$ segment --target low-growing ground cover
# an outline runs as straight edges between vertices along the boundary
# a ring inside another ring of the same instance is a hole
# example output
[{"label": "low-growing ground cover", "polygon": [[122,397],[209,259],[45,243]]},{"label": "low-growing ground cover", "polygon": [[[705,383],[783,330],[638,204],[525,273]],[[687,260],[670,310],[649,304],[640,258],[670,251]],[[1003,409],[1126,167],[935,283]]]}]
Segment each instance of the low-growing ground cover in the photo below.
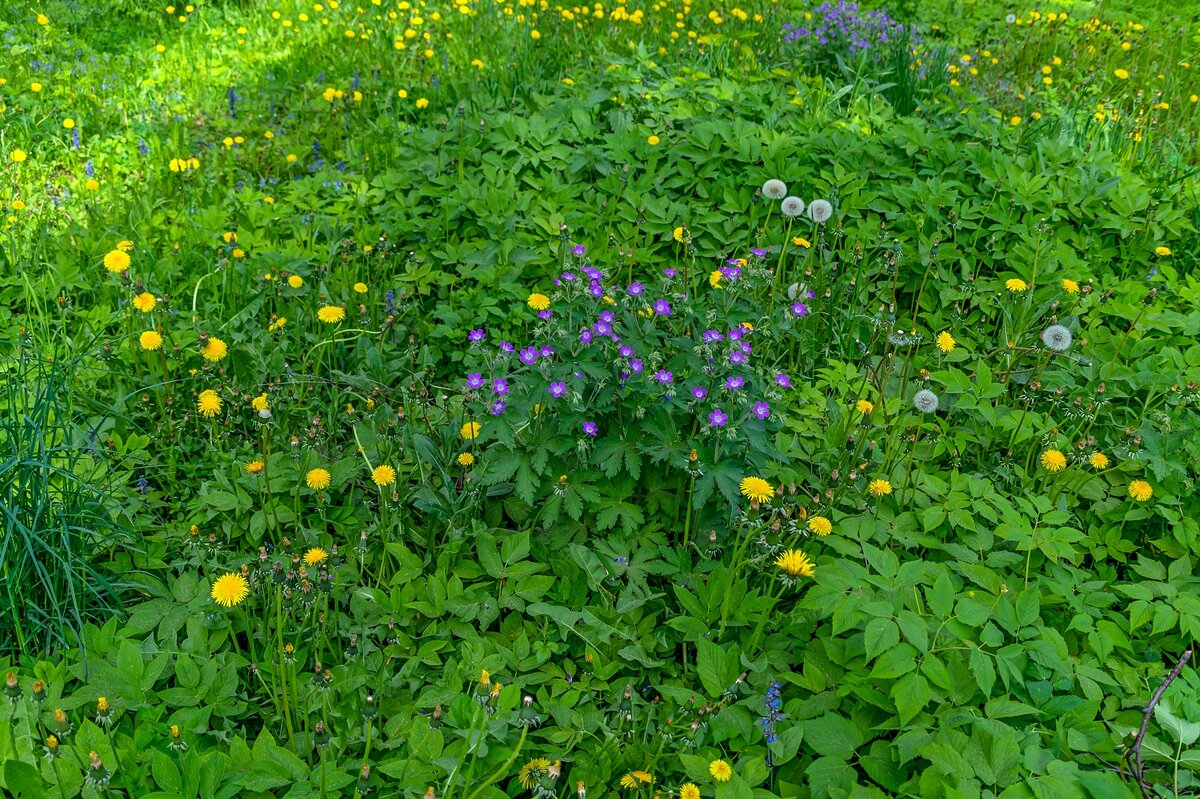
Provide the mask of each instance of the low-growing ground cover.
[{"label": "low-growing ground cover", "polygon": [[368,796],[1069,797],[1179,796],[1195,792],[1200,713],[1195,662],[1200,308],[1194,14],[1072,4],[1029,9],[922,3],[869,11],[849,4],[559,6],[538,2],[60,4],[0,9],[2,391],[0,395],[0,656],[8,701],[0,704],[0,788],[13,796],[246,797]]}]

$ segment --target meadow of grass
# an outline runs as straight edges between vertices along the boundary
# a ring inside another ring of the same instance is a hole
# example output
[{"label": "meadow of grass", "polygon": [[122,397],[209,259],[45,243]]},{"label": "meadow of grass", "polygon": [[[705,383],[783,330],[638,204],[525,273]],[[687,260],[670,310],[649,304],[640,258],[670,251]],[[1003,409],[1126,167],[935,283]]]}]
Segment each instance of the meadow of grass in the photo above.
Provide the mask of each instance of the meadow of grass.
[{"label": "meadow of grass", "polygon": [[834,797],[1171,797],[1200,791],[1199,579],[1200,205],[1197,8],[1063,2],[1017,9],[990,1],[904,0],[886,8],[770,2],[554,5],[544,0],[221,0],[182,4],[54,0],[0,8],[0,661],[0,793],[17,797],[187,799],[341,797]]}]

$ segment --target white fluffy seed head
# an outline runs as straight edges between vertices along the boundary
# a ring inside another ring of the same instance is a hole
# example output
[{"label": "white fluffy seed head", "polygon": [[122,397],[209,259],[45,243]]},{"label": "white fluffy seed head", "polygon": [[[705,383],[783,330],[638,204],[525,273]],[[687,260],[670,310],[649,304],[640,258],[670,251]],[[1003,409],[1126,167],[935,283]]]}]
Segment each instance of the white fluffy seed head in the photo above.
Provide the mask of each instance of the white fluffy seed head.
[{"label": "white fluffy seed head", "polygon": [[787,188],[783,181],[776,179],[769,179],[762,185],[762,193],[764,197],[773,200],[779,200],[784,198],[787,193]]},{"label": "white fluffy seed head", "polygon": [[927,414],[936,412],[940,404],[939,399],[935,393],[928,389],[922,389],[915,394],[913,398],[913,405],[919,412]]},{"label": "white fluffy seed head", "polygon": [[810,219],[818,224],[822,224],[832,217],[832,206],[828,201],[821,199],[813,201],[808,207],[807,212]]},{"label": "white fluffy seed head", "polygon": [[1064,326],[1057,323],[1046,328],[1041,335],[1041,339],[1046,347],[1055,352],[1062,352],[1067,350],[1071,346],[1073,339],[1071,332]]},{"label": "white fluffy seed head", "polygon": [[803,200],[798,197],[793,196],[789,196],[784,198],[781,204],[781,213],[785,216],[793,218],[798,217],[804,212],[805,206]]}]

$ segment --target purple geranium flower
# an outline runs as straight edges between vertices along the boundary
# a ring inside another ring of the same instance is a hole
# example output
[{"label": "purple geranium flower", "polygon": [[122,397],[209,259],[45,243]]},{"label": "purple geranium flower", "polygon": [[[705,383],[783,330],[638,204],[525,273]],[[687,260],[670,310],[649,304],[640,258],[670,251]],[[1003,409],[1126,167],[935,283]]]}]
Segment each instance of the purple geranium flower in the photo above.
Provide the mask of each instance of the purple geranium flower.
[{"label": "purple geranium flower", "polygon": [[619,350],[620,357],[630,357],[634,354],[634,350],[631,346],[627,345],[622,345]]},{"label": "purple geranium flower", "polygon": [[776,374],[775,381],[779,387],[790,388],[791,384],[790,377],[783,373]]},{"label": "purple geranium flower", "polygon": [[582,423],[582,431],[587,435],[593,437],[597,436],[598,428],[595,422],[591,421],[586,421]]},{"label": "purple geranium flower", "polygon": [[508,393],[509,387],[505,379],[497,379],[493,381],[493,390],[495,394],[502,396]]},{"label": "purple geranium flower", "polygon": [[540,319],[545,320],[552,318],[554,312],[550,309],[546,309],[541,311],[537,314]]},{"label": "purple geranium flower", "polygon": [[469,331],[468,336],[469,341],[474,342],[481,342],[485,337],[485,331],[482,329],[474,329]]},{"label": "purple geranium flower", "polygon": [[746,361],[746,354],[739,349],[730,353],[729,358],[730,363],[737,365],[743,365]]},{"label": "purple geranium flower", "polygon": [[506,403],[502,400],[496,400],[492,405],[490,409],[491,415],[496,416],[502,415],[506,408]]},{"label": "purple geranium flower", "polygon": [[598,319],[602,322],[610,325],[615,322],[615,314],[610,310],[606,310],[601,312]]},{"label": "purple geranium flower", "polygon": [[672,278],[677,275],[677,269],[672,267],[668,267],[663,270],[664,277]]},{"label": "purple geranium flower", "polygon": [[734,391],[739,390],[746,384],[742,377],[735,375],[731,375],[726,379],[725,384],[726,388]]},{"label": "purple geranium flower", "polygon": [[579,341],[585,344],[589,344],[592,342],[593,336],[592,332],[588,329],[582,329],[579,335]]},{"label": "purple geranium flower", "polygon": [[506,354],[510,354],[515,351],[515,347],[510,343],[506,341],[501,340],[498,345],[500,350]]},{"label": "purple geranium flower", "polygon": [[713,329],[705,332],[702,338],[705,343],[716,343],[722,341],[724,338],[724,334],[718,330]]},{"label": "purple geranium flower", "polygon": [[706,398],[708,393],[707,389],[701,386],[697,386],[692,389],[691,393],[696,400],[702,400]]},{"label": "purple geranium flower", "polygon": [[754,248],[749,252],[756,257],[760,258],[764,258],[768,255],[768,251],[763,248]]},{"label": "purple geranium flower", "polygon": [[481,373],[468,373],[466,385],[468,389],[478,389],[483,387],[485,381],[483,379]]},{"label": "purple geranium flower", "polygon": [[755,417],[761,420],[765,420],[769,418],[770,414],[770,407],[768,403],[763,401],[759,401],[754,404],[752,413]]},{"label": "purple geranium flower", "polygon": [[537,348],[532,346],[522,349],[520,352],[520,361],[525,364],[528,365],[535,363],[538,359],[539,353]]},{"label": "purple geranium flower", "polygon": [[721,427],[725,426],[728,420],[728,415],[724,413],[721,409],[717,408],[712,411],[708,416],[712,427]]},{"label": "purple geranium flower", "polygon": [[796,302],[792,304],[791,309],[794,315],[798,317],[803,317],[807,315],[808,311],[808,307],[802,302]]},{"label": "purple geranium flower", "polygon": [[543,346],[540,351],[541,357],[547,359],[551,358],[554,354],[553,348],[549,346]]},{"label": "purple geranium flower", "polygon": [[586,252],[586,247],[583,245],[577,245],[572,248],[572,253],[577,256],[583,256]]},{"label": "purple geranium flower", "polygon": [[670,304],[664,299],[658,299],[653,305],[653,309],[656,315],[669,316],[672,311]]},{"label": "purple geranium flower", "polygon": [[644,368],[644,362],[640,359],[632,359],[630,362],[630,369],[635,373],[641,373]]},{"label": "purple geranium flower", "polygon": [[634,282],[627,287],[628,293],[632,296],[637,297],[642,295],[644,291],[644,287],[640,283]]},{"label": "purple geranium flower", "polygon": [[601,321],[594,324],[592,327],[593,332],[597,335],[602,336],[608,336],[611,332],[611,325],[605,322]]},{"label": "purple geranium flower", "polygon": [[668,384],[673,383],[673,374],[665,369],[660,369],[654,376],[656,380],[663,384]]},{"label": "purple geranium flower", "polygon": [[562,273],[562,280],[568,282],[572,282],[576,280],[576,274],[572,272],[567,271]]},{"label": "purple geranium flower", "polygon": [[559,381],[555,381],[550,384],[548,390],[551,395],[556,398],[560,398],[566,394],[567,390],[565,382]]}]

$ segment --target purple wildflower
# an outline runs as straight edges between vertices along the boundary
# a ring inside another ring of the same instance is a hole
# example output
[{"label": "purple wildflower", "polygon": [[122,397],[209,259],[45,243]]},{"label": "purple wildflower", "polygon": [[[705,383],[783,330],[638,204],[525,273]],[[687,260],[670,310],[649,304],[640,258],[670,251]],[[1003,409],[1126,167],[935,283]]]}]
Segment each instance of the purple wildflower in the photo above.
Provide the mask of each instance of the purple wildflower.
[{"label": "purple wildflower", "polygon": [[734,365],[743,365],[746,361],[746,356],[744,352],[739,349],[730,353],[729,358],[730,363]]},{"label": "purple wildflower", "polygon": [[582,343],[586,344],[590,344],[593,339],[593,335],[590,329],[582,329],[579,335],[579,339]]},{"label": "purple wildflower", "polygon": [[677,274],[677,269],[673,267],[668,267],[663,270],[663,275],[669,278],[674,278]]},{"label": "purple wildflower", "polygon": [[664,299],[660,299],[654,302],[653,309],[655,314],[662,316],[670,316],[672,310],[670,304]]},{"label": "purple wildflower", "polygon": [[540,354],[542,358],[547,359],[551,358],[555,354],[553,348],[547,345],[540,348]]},{"label": "purple wildflower", "polygon": [[498,346],[501,351],[507,354],[512,354],[515,350],[515,345],[503,340],[499,342]]},{"label": "purple wildflower", "polygon": [[642,360],[636,358],[631,360],[629,365],[631,370],[636,374],[640,374],[644,369],[644,364]]},{"label": "purple wildflower", "polygon": [[706,343],[716,343],[722,341],[724,338],[724,334],[718,330],[713,329],[706,331],[703,335],[702,340]]},{"label": "purple wildflower", "polygon": [[482,329],[474,329],[468,332],[468,340],[475,343],[482,341],[485,337],[485,331]]},{"label": "purple wildflower", "polygon": [[506,404],[502,399],[498,399],[491,405],[490,410],[491,415],[496,416],[502,415],[506,408]]},{"label": "purple wildflower", "polygon": [[560,398],[566,394],[567,390],[565,382],[559,381],[555,381],[550,384],[548,390],[551,395],[556,398]]},{"label": "purple wildflower", "polygon": [[750,251],[753,256],[760,258],[764,258],[768,255],[768,251],[763,248],[754,248]]},{"label": "purple wildflower", "polygon": [[718,408],[712,411],[708,416],[712,427],[721,427],[725,426],[728,420],[728,415]]},{"label": "purple wildflower", "polygon": [[660,369],[654,376],[657,381],[663,384],[669,384],[673,383],[673,374],[666,370]]},{"label": "purple wildflower", "polygon": [[742,377],[735,375],[730,375],[725,382],[725,387],[730,390],[736,391],[741,389],[745,385],[745,381]]},{"label": "purple wildflower", "polygon": [[627,287],[627,291],[631,296],[638,297],[644,293],[644,287],[640,283],[634,282]]},{"label": "purple wildflower", "polygon": [[598,432],[598,427],[594,421],[586,421],[582,423],[582,430],[584,434],[591,437],[595,437]]},{"label": "purple wildflower", "polygon": [[509,387],[505,379],[497,379],[493,381],[493,390],[495,394],[502,396],[508,393]]},{"label": "purple wildflower", "polygon": [[577,245],[572,248],[572,253],[577,256],[583,256],[586,252],[586,247],[583,245]]},{"label": "purple wildflower", "polygon": [[706,398],[708,393],[707,389],[701,386],[697,386],[692,389],[691,393],[696,400],[702,400]]},{"label": "purple wildflower", "polygon": [[571,272],[562,272],[562,280],[568,282],[574,282],[577,277],[575,273]]},{"label": "purple wildflower", "polygon": [[780,373],[775,376],[775,381],[778,386],[785,388],[790,388],[792,384],[789,376],[783,373]]},{"label": "purple wildflower", "polygon": [[791,310],[796,317],[803,317],[807,315],[808,311],[808,307],[804,303],[798,302],[792,303]]},{"label": "purple wildflower", "polygon": [[538,357],[539,353],[537,348],[532,346],[522,349],[520,352],[520,361],[525,364],[528,365],[535,363]]},{"label": "purple wildflower", "polygon": [[485,382],[482,377],[481,373],[468,373],[466,385],[468,389],[479,389],[483,387]]},{"label": "purple wildflower", "polygon": [[764,401],[759,401],[754,404],[752,412],[755,417],[761,420],[765,420],[769,418],[770,414],[770,407],[768,403]]},{"label": "purple wildflower", "polygon": [[619,350],[620,356],[628,358],[633,356],[634,350],[631,346],[627,345],[622,345]]},{"label": "purple wildflower", "polygon": [[545,320],[552,318],[554,312],[550,309],[546,309],[541,311],[537,314],[540,319]]}]

